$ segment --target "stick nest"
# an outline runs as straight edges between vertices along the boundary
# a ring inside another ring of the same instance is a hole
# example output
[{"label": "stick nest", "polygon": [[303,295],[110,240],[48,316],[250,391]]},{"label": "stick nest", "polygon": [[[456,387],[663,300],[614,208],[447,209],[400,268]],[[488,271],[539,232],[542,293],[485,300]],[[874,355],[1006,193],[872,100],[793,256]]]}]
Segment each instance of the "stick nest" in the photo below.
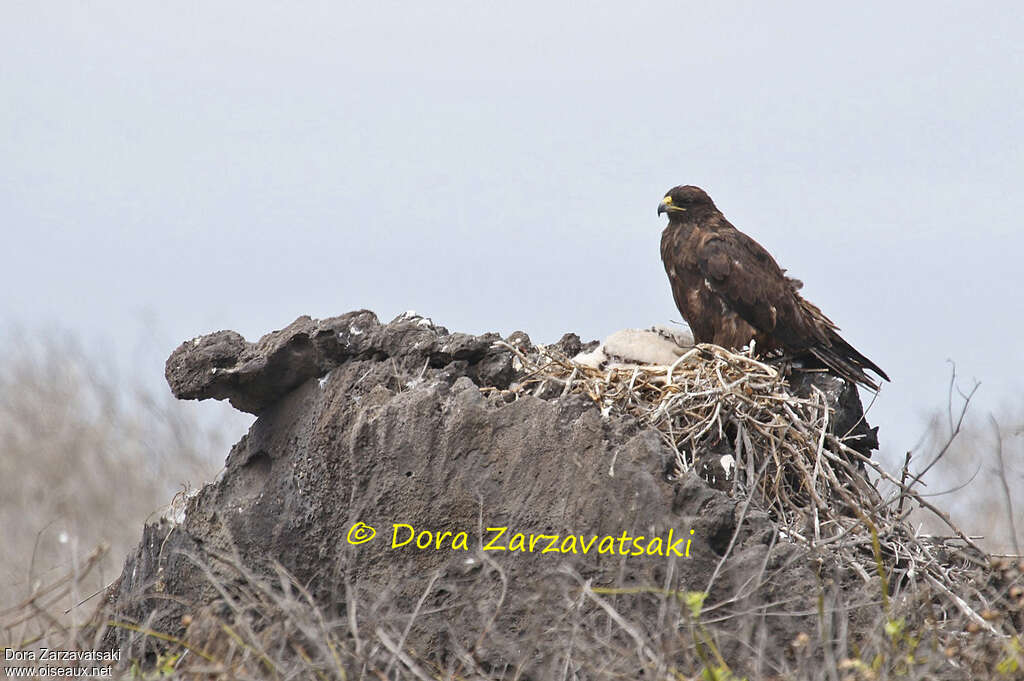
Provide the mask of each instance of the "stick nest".
[{"label": "stick nest", "polygon": [[[947,623],[950,638],[981,628],[999,641],[1008,634],[989,618],[981,616],[995,605],[984,575],[989,567],[986,553],[908,483],[906,466],[900,479],[889,474],[876,462],[855,449],[849,434],[834,432],[834,406],[812,380],[809,395],[794,395],[783,369],[755,358],[753,348],[736,353],[715,345],[699,344],[680,356],[671,366],[620,366],[601,370],[575,363],[554,346],[527,348],[501,343],[515,355],[522,379],[503,392],[507,400],[530,394],[546,397],[573,394],[586,395],[598,405],[603,416],[627,414],[658,431],[677,458],[669,479],[695,472],[743,502],[743,514],[750,505],[768,512],[779,524],[779,536],[805,545],[820,556],[850,567],[867,584],[880,579],[886,607],[890,598],[911,598],[929,606],[930,617]],[[935,514],[952,530],[949,536],[938,537],[916,534],[906,517],[918,508]],[[890,488],[884,498],[879,488]]]}]

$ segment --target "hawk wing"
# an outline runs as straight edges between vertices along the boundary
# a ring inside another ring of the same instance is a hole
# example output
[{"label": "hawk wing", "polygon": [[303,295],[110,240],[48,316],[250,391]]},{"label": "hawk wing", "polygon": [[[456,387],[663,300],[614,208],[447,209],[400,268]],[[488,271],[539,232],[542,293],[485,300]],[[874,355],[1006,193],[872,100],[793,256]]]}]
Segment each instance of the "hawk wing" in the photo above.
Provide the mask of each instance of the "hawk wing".
[{"label": "hawk wing", "polygon": [[864,372],[869,369],[888,381],[886,373],[841,337],[835,324],[822,313],[820,309],[799,295],[800,282],[787,277],[768,252],[751,238],[733,228],[710,231],[698,243],[696,258],[708,286],[730,310],[753,327],[767,335],[772,343],[790,352],[808,352],[839,375],[877,390],[879,385]]},{"label": "hawk wing", "polygon": [[[809,317],[797,292],[801,283],[787,277],[769,253],[756,242],[736,229],[710,231],[700,240],[696,254],[697,263],[704,275],[706,284],[729,308],[757,330],[772,337],[779,346],[791,351],[803,351],[819,344],[830,344],[826,329]],[[822,315],[822,322],[831,325]]]}]

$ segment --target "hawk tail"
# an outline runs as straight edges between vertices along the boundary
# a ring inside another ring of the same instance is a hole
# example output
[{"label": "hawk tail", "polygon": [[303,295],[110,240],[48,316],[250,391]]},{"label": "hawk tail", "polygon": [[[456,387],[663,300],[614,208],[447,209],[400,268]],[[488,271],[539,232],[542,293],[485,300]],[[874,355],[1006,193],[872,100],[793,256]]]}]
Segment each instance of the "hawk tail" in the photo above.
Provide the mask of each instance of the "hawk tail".
[{"label": "hawk tail", "polygon": [[835,332],[830,332],[831,345],[820,345],[810,349],[811,354],[826,366],[844,379],[858,383],[876,391],[880,388],[880,384],[871,378],[864,370],[870,370],[886,381],[890,380],[887,374],[873,362],[854,348]]}]

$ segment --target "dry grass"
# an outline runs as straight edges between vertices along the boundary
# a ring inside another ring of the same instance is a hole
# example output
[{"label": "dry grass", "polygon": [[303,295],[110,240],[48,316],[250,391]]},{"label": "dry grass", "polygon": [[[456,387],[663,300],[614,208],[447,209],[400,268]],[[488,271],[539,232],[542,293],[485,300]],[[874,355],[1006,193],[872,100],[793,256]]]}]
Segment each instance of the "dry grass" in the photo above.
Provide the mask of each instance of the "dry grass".
[{"label": "dry grass", "polygon": [[[966,631],[983,631],[990,637],[980,652],[966,653],[973,663],[1011,641],[1008,654],[1024,663],[1019,650],[1024,598],[1010,591],[1024,586],[1020,574],[1024,564],[998,563],[997,586],[987,577],[989,558],[970,536],[918,489],[918,478],[910,473],[910,458],[901,475],[893,475],[851,447],[843,434],[829,431],[830,411],[824,394],[815,387],[810,397],[795,396],[777,367],[754,359],[753,348],[738,354],[713,345],[697,345],[670,366],[595,369],[577,365],[558,353],[543,348],[528,356],[509,344],[527,375],[511,392],[544,394],[552,384],[563,393],[585,393],[606,413],[628,413],[657,429],[676,453],[679,471],[697,467],[705,476],[712,467],[697,464],[709,454],[715,460],[726,451],[736,462],[730,491],[748,504],[771,513],[786,538],[804,545],[829,562],[854,568],[868,590],[880,581],[882,607],[890,622],[899,621],[892,602],[927,604],[930,621],[941,623],[931,634],[946,648],[960,652]],[[906,519],[913,513],[926,516],[942,531],[936,535],[920,535]],[[934,442],[937,461],[950,449],[959,433],[950,409],[951,432],[945,442]],[[892,492],[883,497],[869,481],[863,469],[870,470]],[[1006,503],[1011,504],[1013,493],[1006,484],[1005,455],[999,452]],[[958,422],[962,424],[971,396],[965,396]]]},{"label": "dry grass", "polygon": [[[969,534],[979,536],[978,543],[988,550],[996,553],[1019,554],[1024,547],[1024,521],[1020,521],[1024,508],[1024,411],[1006,404],[997,414],[965,419],[946,451],[922,480],[927,486],[923,488],[931,498],[942,505]],[[923,452],[939,453],[958,427],[959,417],[944,412],[932,415],[926,435],[918,449]],[[930,532],[939,532],[933,517],[915,515],[912,520],[921,524]]]},{"label": "dry grass", "polygon": [[[180,404],[167,393],[153,390],[132,377],[121,377],[115,365],[83,350],[72,337],[56,332],[30,334],[8,333],[0,369],[0,525],[4,545],[0,555],[0,612],[39,593],[48,593],[44,608],[49,615],[64,622],[63,611],[110,583],[120,572],[126,553],[137,545],[142,523],[160,514],[179,489],[213,479],[226,447],[227,428],[200,425],[193,405]],[[48,587],[70,574],[76,575],[55,591]],[[0,645],[9,639],[6,631],[0,630]],[[238,429],[238,419],[231,414],[229,424]]]},{"label": "dry grass", "polygon": [[[743,508],[768,511],[780,525],[779,540],[806,546],[821,564],[848,565],[860,578],[840,589],[826,579],[807,587],[818,594],[818,629],[801,633],[789,644],[785,665],[752,662],[766,677],[800,679],[887,679],[1022,678],[1024,657],[1020,631],[1024,620],[1024,567],[1008,560],[992,562],[922,494],[911,473],[889,472],[852,450],[840,435],[829,433],[830,416],[822,395],[793,396],[776,369],[749,356],[701,346],[681,358],[673,368],[650,367],[602,372],[574,365],[553,350],[527,355],[514,348],[526,377],[505,396],[578,392],[592,397],[604,413],[630,413],[658,430],[677,454],[678,469],[700,468],[709,452],[731,454],[737,463],[726,484]],[[214,605],[188,618],[183,639],[170,639],[140,623],[133,658],[159,651],[151,671],[136,670],[134,676],[291,679],[522,679],[518,666],[495,669],[480,665],[478,651],[486,646],[492,614],[477,622],[452,622],[460,640],[477,641],[473,646],[453,649],[443,669],[407,642],[434,586],[432,578],[418,603],[403,603],[357,591],[349,584],[344,612],[325,612],[285,570],[259,575],[232,555],[219,555],[217,571],[197,562],[221,597]],[[577,574],[561,574],[551,627],[544,632],[523,632],[524,643],[543,645],[553,658],[551,679],[734,679],[733,666],[720,653],[721,643],[745,629],[744,619],[763,617],[761,612],[728,612],[705,600],[716,575],[703,591],[678,592],[652,585],[629,593],[595,588]],[[49,604],[68,595],[89,571],[81,568],[64,581],[54,580],[0,614],[0,630],[19,643],[39,630],[61,645],[89,649],[96,642],[79,640],[79,631],[51,620]],[[477,580],[461,584],[458,598],[477,610],[499,609],[508,596],[500,565],[480,554],[485,567]],[[921,536],[905,520],[913,510],[933,515],[944,536]],[[889,484],[884,496],[864,481],[861,465]],[[654,619],[635,606],[639,599],[659,613]],[[137,520],[129,526],[133,541],[138,535]],[[757,578],[766,583],[774,576],[767,570]],[[763,648],[751,647],[751,656],[765,655]]]}]

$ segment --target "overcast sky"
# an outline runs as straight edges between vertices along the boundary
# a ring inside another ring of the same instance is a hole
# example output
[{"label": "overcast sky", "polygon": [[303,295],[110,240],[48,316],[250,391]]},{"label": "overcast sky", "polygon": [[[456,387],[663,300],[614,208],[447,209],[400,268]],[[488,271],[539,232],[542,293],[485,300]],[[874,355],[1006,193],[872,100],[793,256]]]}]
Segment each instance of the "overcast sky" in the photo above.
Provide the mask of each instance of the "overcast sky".
[{"label": "overcast sky", "polygon": [[944,404],[951,358],[964,378],[982,380],[979,410],[1020,399],[1024,300],[1020,276],[1024,203],[1024,15],[1018,3],[864,2],[840,10],[825,3],[622,3],[620,9],[525,2],[493,3],[41,2],[4,0],[0,15],[0,320],[36,328],[57,323],[128,355],[142,324],[153,324],[160,350],[136,372],[159,381],[163,359],[181,339],[228,327],[254,339],[305,314],[323,318],[366,306],[386,320],[411,307],[456,331],[525,331],[542,343],[574,330],[586,339],[678,318],[660,260],[657,202],[673,184],[696,184],[706,189],[730,220],[765,246],[855,345],[891,375],[870,416],[891,453],[912,447],[926,411]]}]

